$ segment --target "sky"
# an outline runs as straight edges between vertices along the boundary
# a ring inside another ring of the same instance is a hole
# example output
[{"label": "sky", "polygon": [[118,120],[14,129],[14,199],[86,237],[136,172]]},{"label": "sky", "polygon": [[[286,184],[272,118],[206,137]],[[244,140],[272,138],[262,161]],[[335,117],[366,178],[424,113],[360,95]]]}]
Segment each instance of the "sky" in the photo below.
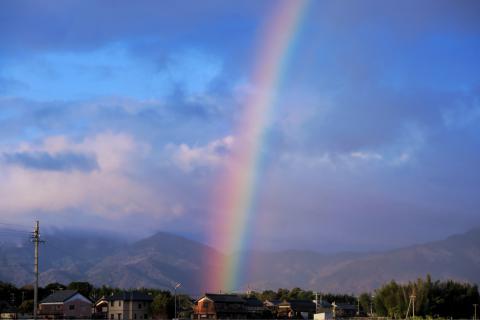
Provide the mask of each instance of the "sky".
[{"label": "sky", "polygon": [[[0,2],[0,222],[31,225],[36,218],[48,229],[74,228],[123,233],[133,238],[147,236],[161,229],[207,243],[212,238],[213,200],[220,192],[216,186],[235,146],[238,124],[246,104],[257,89],[252,75],[261,55],[264,31],[281,1],[76,1],[7,1]],[[382,250],[444,238],[480,225],[480,1],[363,1],[351,2],[311,0],[291,41],[270,118],[265,125],[266,138],[262,143],[262,164],[255,192],[256,206],[249,230],[251,246],[263,250],[299,249],[327,252],[350,250]]]}]

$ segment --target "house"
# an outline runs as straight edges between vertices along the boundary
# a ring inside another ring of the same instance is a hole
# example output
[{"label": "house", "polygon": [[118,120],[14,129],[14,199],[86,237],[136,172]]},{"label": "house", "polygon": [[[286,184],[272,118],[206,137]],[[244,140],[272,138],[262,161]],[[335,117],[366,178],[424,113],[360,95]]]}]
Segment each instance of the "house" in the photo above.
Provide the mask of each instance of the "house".
[{"label": "house", "polygon": [[133,291],[131,292],[124,292],[110,296],[108,299],[109,303],[108,308],[108,319],[113,320],[147,320],[152,318],[151,316],[150,307],[153,299],[150,295],[137,291]]},{"label": "house", "polygon": [[263,303],[264,307],[272,313],[272,315],[276,316],[278,312],[278,305],[283,301],[279,300],[265,300]]},{"label": "house", "polygon": [[246,301],[238,295],[230,294],[214,294],[208,293],[194,303],[193,319],[247,319],[247,314]]},{"label": "house", "polygon": [[332,304],[331,305],[328,301],[322,300],[318,301],[314,301],[314,302],[316,305],[316,312],[319,313],[332,313],[333,309]]},{"label": "house", "polygon": [[104,296],[103,296],[95,302],[93,309],[93,313],[92,318],[95,319],[106,319],[108,318],[108,314],[109,300]]},{"label": "house", "polygon": [[355,305],[343,303],[338,303],[337,305],[334,301],[332,304],[333,310],[333,316],[336,318],[342,318],[355,317],[357,314],[358,309]]},{"label": "house", "polygon": [[277,316],[278,318],[299,319],[312,319],[316,311],[316,306],[314,302],[310,300],[287,300],[289,301],[284,301],[278,305],[278,309]]},{"label": "house", "polygon": [[91,318],[91,312],[92,302],[87,298],[75,290],[61,290],[63,291],[58,291],[50,295],[39,303],[38,312],[41,317],[48,319],[87,319]]},{"label": "house", "polygon": [[18,317],[17,308],[11,305],[4,301],[0,301],[0,319],[17,319]]},{"label": "house", "polygon": [[244,298],[245,302],[245,306],[247,314],[247,318],[252,319],[263,319],[272,318],[273,314],[270,310],[267,309],[261,301],[254,297],[246,297],[248,298]]}]

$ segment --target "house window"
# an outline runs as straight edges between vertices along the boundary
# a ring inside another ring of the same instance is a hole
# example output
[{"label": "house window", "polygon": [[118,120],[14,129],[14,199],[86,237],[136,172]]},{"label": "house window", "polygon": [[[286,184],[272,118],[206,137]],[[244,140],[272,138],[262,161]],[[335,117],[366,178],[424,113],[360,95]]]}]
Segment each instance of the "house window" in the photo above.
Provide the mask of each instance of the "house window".
[{"label": "house window", "polygon": [[114,305],[114,303],[113,299],[110,303],[110,304],[113,308]]},{"label": "house window", "polygon": [[110,317],[111,320],[114,320],[114,314],[111,314]]},{"label": "house window", "polygon": [[138,305],[139,310],[140,309],[142,308],[142,304],[140,302]]},{"label": "house window", "polygon": [[121,320],[121,318],[122,314],[120,313],[117,314],[117,319],[120,320]]},{"label": "house window", "polygon": [[118,306],[121,306],[121,301],[118,301]]},{"label": "house window", "polygon": [[144,319],[147,319],[148,317],[148,315],[146,314],[144,314]]},{"label": "house window", "polygon": [[137,319],[137,315],[138,314],[134,313],[134,319]]},{"label": "house window", "polygon": [[69,310],[74,310],[75,309],[75,305],[69,305]]}]

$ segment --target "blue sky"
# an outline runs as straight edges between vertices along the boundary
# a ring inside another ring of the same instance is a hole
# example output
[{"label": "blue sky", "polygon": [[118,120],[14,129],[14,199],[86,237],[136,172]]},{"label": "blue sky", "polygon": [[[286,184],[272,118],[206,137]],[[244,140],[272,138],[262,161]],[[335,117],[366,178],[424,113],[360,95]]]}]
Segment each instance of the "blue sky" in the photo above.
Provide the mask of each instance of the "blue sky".
[{"label": "blue sky", "polygon": [[[235,139],[235,126],[255,86],[252,80],[252,68],[259,58],[262,30],[281,1],[206,1],[61,1],[1,1],[0,14],[0,220],[29,225],[35,217],[51,228],[92,228],[124,232],[136,227],[141,237],[162,229],[204,241],[210,231],[211,193]],[[476,1],[365,1],[347,4],[336,1],[312,1],[293,42],[263,151],[265,159],[260,179],[255,225],[252,229],[253,244],[264,249],[303,248],[325,251],[384,249],[441,238],[480,225],[480,169],[480,4]]]}]

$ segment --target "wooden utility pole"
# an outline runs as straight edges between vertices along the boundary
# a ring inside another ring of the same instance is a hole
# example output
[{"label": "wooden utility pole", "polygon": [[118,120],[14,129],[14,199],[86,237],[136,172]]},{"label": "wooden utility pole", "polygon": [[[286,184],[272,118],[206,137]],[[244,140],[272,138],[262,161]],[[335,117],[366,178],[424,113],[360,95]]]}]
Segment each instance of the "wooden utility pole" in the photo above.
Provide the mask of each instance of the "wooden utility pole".
[{"label": "wooden utility pole", "polygon": [[415,317],[415,302],[416,296],[415,294],[416,293],[412,294],[411,299],[412,297],[412,319],[416,318]]},{"label": "wooden utility pole", "polygon": [[473,304],[474,308],[474,315],[473,320],[476,320],[477,318],[477,308],[478,304]]},{"label": "wooden utility pole", "polygon": [[32,241],[34,244],[35,251],[34,256],[34,271],[35,275],[34,294],[34,320],[36,320],[38,315],[38,295],[39,273],[39,267],[38,263],[39,253],[39,243],[43,242],[40,238],[40,234],[39,221],[37,220],[35,225],[34,230],[32,237]]}]

